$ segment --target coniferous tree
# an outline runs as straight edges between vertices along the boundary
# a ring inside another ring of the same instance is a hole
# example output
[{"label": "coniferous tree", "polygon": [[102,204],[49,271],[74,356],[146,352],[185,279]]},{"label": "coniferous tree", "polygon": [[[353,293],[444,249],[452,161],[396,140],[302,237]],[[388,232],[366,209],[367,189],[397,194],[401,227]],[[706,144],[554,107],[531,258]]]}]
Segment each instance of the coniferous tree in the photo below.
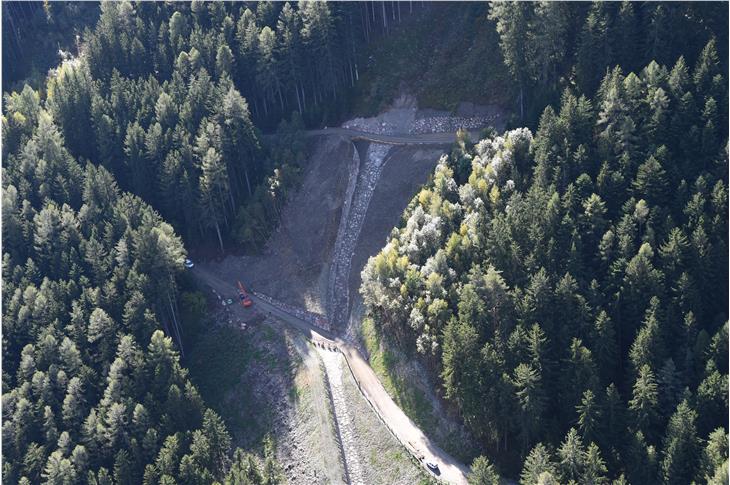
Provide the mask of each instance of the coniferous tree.
[{"label": "coniferous tree", "polygon": [[481,456],[476,458],[472,464],[472,471],[468,478],[468,483],[471,485],[496,485],[501,481],[494,467],[487,458]]},{"label": "coniferous tree", "polygon": [[684,400],[678,407],[669,422],[664,440],[664,455],[661,463],[662,475],[665,483],[688,482],[692,480],[692,471],[695,467],[699,452],[695,426],[696,414]]}]

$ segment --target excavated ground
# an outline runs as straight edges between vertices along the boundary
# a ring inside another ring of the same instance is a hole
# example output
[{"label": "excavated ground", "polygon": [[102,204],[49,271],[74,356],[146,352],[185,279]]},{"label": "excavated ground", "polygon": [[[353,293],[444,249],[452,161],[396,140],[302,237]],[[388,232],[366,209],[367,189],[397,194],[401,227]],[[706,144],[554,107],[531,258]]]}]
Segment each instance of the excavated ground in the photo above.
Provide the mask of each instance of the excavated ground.
[{"label": "excavated ground", "polygon": [[321,313],[325,313],[325,301],[330,262],[339,226],[341,213],[350,173],[360,161],[354,146],[347,138],[337,136],[317,137],[313,140],[308,165],[303,168],[305,175],[301,186],[291,198],[284,208],[280,226],[272,236],[260,255],[230,256],[219,262],[211,263],[211,269],[234,282],[239,278],[253,289],[295,306]]},{"label": "excavated ground", "polygon": [[[330,265],[333,259],[336,241],[351,174],[364,165],[360,158],[369,152],[379,152],[370,148],[375,144],[360,141],[358,149],[347,138],[336,136],[323,136],[313,140],[308,164],[304,169],[305,176],[302,185],[291,198],[283,211],[281,224],[260,255],[228,256],[220,261],[210,263],[211,270],[234,282],[239,279],[252,288],[289,304],[322,314],[327,314],[327,299],[331,276]],[[384,243],[392,227],[398,224],[402,211],[433,170],[439,158],[449,147],[445,146],[394,146],[387,151],[380,174],[372,178],[376,183],[370,196],[353,247],[351,263],[346,277],[350,308],[358,293],[361,270],[369,257],[377,253]],[[351,213],[359,212],[353,206]]]},{"label": "excavated ground", "polygon": [[[357,301],[361,271],[368,257],[379,251],[392,227],[397,224],[404,208],[432,171],[440,156],[449,147],[386,146],[359,141],[357,147],[348,139],[336,136],[323,136],[313,140],[308,164],[302,184],[284,209],[281,225],[260,255],[229,256],[221,261],[208,263],[212,270],[233,284],[239,279],[254,289],[292,305],[325,314],[327,310],[329,287],[335,282],[346,287],[347,298],[338,300],[339,315],[347,315],[353,301]],[[328,445],[329,454],[316,450],[318,430],[325,429],[325,442],[331,443],[337,414],[346,413],[339,424],[352,483],[411,483],[424,476],[382,424],[356,389],[346,368],[333,391],[335,416],[320,416],[316,411],[324,403],[315,399],[318,390],[325,395],[324,383],[341,373],[325,368],[336,356],[313,355],[301,343],[295,348],[303,360],[299,380],[309,383],[295,407],[278,412],[288,416],[278,428],[279,456],[290,483],[335,483],[342,480],[344,470],[341,457]],[[340,254],[335,258],[335,246],[342,221],[346,226],[340,235]],[[330,270],[333,259],[341,266],[339,271]],[[344,332],[346,317],[341,317],[339,330]],[[314,464],[328,455],[330,463]],[[345,200],[352,200],[343,210]]]},{"label": "excavated ground", "polygon": [[[343,285],[342,291],[337,292],[339,315],[348,315],[352,300],[357,299],[361,270],[368,257],[378,251],[410,199],[432,171],[439,157],[447,147],[393,147],[361,142],[356,146],[349,139],[337,136],[323,136],[313,140],[303,182],[284,209],[281,225],[260,255],[229,256],[221,261],[208,263],[213,271],[233,284],[239,279],[252,288],[294,306],[326,314],[330,286]],[[308,383],[296,406],[278,409],[277,415],[286,416],[277,427],[278,454],[289,483],[335,483],[343,481],[344,471],[341,454],[330,445],[338,423],[351,483],[412,483],[423,474],[372,411],[356,387],[348,370],[339,371],[341,356],[313,355],[300,342],[295,351],[303,360],[298,380]],[[331,392],[327,406],[315,395],[326,395],[327,376]],[[333,403],[335,416],[324,416],[320,411],[331,408]],[[317,438],[322,432],[328,453],[324,451]],[[343,226],[337,257],[335,247],[342,222]],[[339,332],[345,329],[346,316],[341,316]],[[331,269],[331,261],[336,261],[340,268]],[[324,456],[329,463],[318,463]]]},{"label": "excavated ground", "polygon": [[[239,279],[253,289],[290,305],[332,317],[334,333],[344,333],[358,344],[362,343],[360,334],[362,307],[358,291],[365,262],[382,248],[392,228],[398,224],[403,210],[432,172],[441,155],[449,149],[449,145],[386,145],[361,141],[354,143],[347,137],[333,134],[311,138],[307,166],[303,167],[304,180],[283,209],[281,224],[259,255],[229,256],[222,260],[205,264],[220,278],[234,283]],[[402,448],[369,408],[348,372],[335,369],[339,355],[322,355],[303,342],[297,341],[289,347],[303,360],[294,382],[297,397],[294,414],[280,409],[278,414],[288,415],[276,429],[280,446],[278,453],[288,479],[292,483],[334,483],[342,481],[348,472],[353,483],[412,483],[424,477]],[[437,438],[452,434],[456,425],[442,409],[425,372],[417,365],[390,370],[424,391],[432,411],[434,429],[424,429],[428,434],[435,433]],[[310,452],[322,439],[328,444],[319,452]],[[362,121],[383,126],[379,117]],[[334,451],[338,439],[345,447]]]}]

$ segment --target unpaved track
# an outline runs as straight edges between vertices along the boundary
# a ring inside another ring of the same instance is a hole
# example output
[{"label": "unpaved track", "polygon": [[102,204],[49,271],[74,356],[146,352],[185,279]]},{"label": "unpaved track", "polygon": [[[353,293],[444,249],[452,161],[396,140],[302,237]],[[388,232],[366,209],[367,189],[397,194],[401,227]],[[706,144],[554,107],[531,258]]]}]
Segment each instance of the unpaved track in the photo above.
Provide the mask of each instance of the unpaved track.
[{"label": "unpaved track", "polygon": [[[320,342],[326,342],[338,348],[345,358],[361,391],[393,434],[416,455],[431,458],[438,463],[441,472],[439,478],[450,483],[467,484],[466,476],[469,470],[430,440],[405,414],[390,397],[367,362],[353,345],[336,336],[290,314],[252,295],[257,311],[272,314],[292,327],[305,333],[310,339]],[[199,264],[193,270],[193,274],[206,283],[223,297],[237,299],[235,282],[221,280],[203,265]],[[234,311],[239,312],[247,311],[239,305],[234,305]]]},{"label": "unpaved track", "polygon": [[[305,131],[305,136],[337,135],[349,137],[354,141],[359,140],[385,144],[398,145],[451,145],[456,139],[456,132],[412,134],[391,134],[393,135],[371,133],[345,128],[336,127],[318,130],[309,130]],[[479,131],[472,130],[468,131],[470,140],[477,140]]]}]

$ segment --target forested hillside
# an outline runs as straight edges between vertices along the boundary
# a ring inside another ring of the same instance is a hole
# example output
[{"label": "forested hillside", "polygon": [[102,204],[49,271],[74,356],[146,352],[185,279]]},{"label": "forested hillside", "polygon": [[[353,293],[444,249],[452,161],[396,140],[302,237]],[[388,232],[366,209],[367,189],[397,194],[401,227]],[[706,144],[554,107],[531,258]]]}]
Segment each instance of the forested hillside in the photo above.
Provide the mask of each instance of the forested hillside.
[{"label": "forested hillside", "polygon": [[[266,241],[303,161],[302,118],[317,121],[342,109],[344,93],[356,81],[363,45],[372,37],[389,33],[396,6],[320,3],[204,3],[105,2],[100,5],[97,25],[74,38],[70,26],[80,29],[93,11],[73,5],[3,5],[9,27],[4,33],[4,53],[16,66],[8,76],[12,83],[27,75],[34,85],[3,95],[3,480],[9,483],[230,483],[276,483],[280,477],[270,446],[264,446],[264,462],[239,450],[232,454],[230,436],[222,420],[205,405],[178,359],[187,302],[179,293],[185,255],[180,233],[188,244],[255,249]],[[63,52],[63,62],[41,83],[39,71],[51,66],[62,41],[66,48],[70,38],[76,49]],[[276,137],[265,142],[254,122],[269,129],[278,124]]]},{"label": "forested hillside", "polygon": [[116,69],[122,77],[146,77],[152,75],[161,82],[179,77],[185,82],[202,68],[213,78],[229,77],[249,102],[257,122],[269,126],[296,110],[309,121],[326,120],[345,106],[340,101],[358,80],[367,44],[370,40],[391,32],[414,8],[401,10],[401,2],[369,2],[355,3],[333,2],[264,2],[234,3],[194,1],[190,3],[125,2],[102,4],[101,18],[94,32],[85,34],[85,47],[91,76],[96,79],[108,79]]},{"label": "forested hillside", "polygon": [[[50,74],[44,96],[72,156],[105,166],[117,179],[121,188],[136,194],[160,212],[189,243],[216,241],[223,251],[226,238],[253,250],[265,241],[276,220],[281,202],[295,183],[304,150],[296,132],[303,128],[302,119],[317,121],[347,106],[339,100],[358,78],[358,66],[368,39],[390,32],[390,15],[396,16],[396,6],[313,2],[297,4],[265,2],[246,4],[216,2],[206,3],[104,2],[96,28],[83,32],[80,58],[68,61]],[[261,127],[279,126],[279,140],[265,145],[252,119]],[[7,124],[22,132],[24,120],[12,117],[6,106]],[[4,153],[10,153],[19,142],[10,127]]]},{"label": "forested hillside", "polygon": [[607,72],[613,65],[620,65],[625,72],[638,71],[653,60],[662,65],[671,65],[682,55],[690,66],[694,64],[702,48],[711,37],[715,37],[723,71],[727,69],[728,15],[726,5],[721,2],[625,2],[495,2],[490,5],[489,18],[495,21],[505,65],[515,81],[515,110],[519,125],[535,126],[545,105],[559,103],[562,92],[566,87],[576,88],[588,97],[593,96]]},{"label": "forested hillside", "polygon": [[[238,450],[231,461],[231,439],[222,420],[206,407],[183,369],[172,341],[160,329],[180,340],[177,287],[186,251],[171,226],[137,196],[120,190],[113,175],[103,167],[79,163],[65,148],[62,135],[36,93],[29,89],[6,99],[12,118],[20,126],[4,125],[5,146],[11,149],[3,161],[3,476],[3,483],[78,483],[103,484],[208,483],[245,473],[261,481],[255,459]],[[275,466],[268,464],[267,479],[276,480]]]},{"label": "forested hillside", "polygon": [[[241,243],[252,246],[262,243],[275,222],[278,199],[283,197],[297,171],[289,165],[300,161],[301,143],[296,134],[302,122],[282,123],[280,142],[263,148],[245,102],[226,72],[211,64],[210,73],[195,59],[180,72],[171,66],[165,75],[143,55],[130,64],[124,52],[138,54],[139,40],[127,51],[131,31],[144,37],[181,20],[193,22],[187,5],[104,3],[96,30],[85,34],[82,58],[69,60],[51,73],[44,91],[38,92],[28,86],[3,98],[3,480],[9,483],[204,483],[228,478],[232,483],[278,481],[278,471],[269,452],[262,473],[256,459],[238,450],[232,455],[231,440],[223,422],[203,402],[181,365],[173,342],[182,342],[178,287],[185,255],[183,244],[168,220],[191,242],[214,238],[223,246],[223,238],[233,231]],[[187,37],[174,37],[178,51],[187,46]],[[149,44],[157,48],[156,33]]]},{"label": "forested hillside", "polygon": [[[634,73],[615,66],[600,80],[595,97],[565,90],[559,105],[545,107],[535,134],[524,128],[488,136],[472,146],[463,136],[435,170],[432,180],[411,202],[383,250],[366,264],[361,290],[367,314],[381,333],[406,350],[415,350],[441,380],[446,399],[455,406],[488,459],[480,458],[474,465],[475,483],[492,483],[496,468],[507,476],[520,476],[520,483],[653,483],[726,482],[728,393],[727,86],[714,40],[709,41],[691,65],[681,56],[670,67],[653,61]],[[522,9],[525,4],[497,4],[492,10]]]},{"label": "forested hillside", "polygon": [[[179,352],[186,301],[178,294],[186,251],[178,234],[198,246],[213,241],[222,251],[229,240],[251,250],[265,243],[302,163],[302,116],[320,120],[355,81],[360,46],[372,36],[387,32],[392,5],[363,13],[360,4],[204,3],[103,2],[95,27],[74,38],[70,26],[79,29],[89,17],[73,5],[3,5],[9,27],[3,34],[4,53],[16,68],[6,77],[13,82],[27,76],[36,85],[3,95],[3,481],[9,483],[257,483],[275,483],[281,478],[270,446],[264,446],[264,462],[240,450],[232,453],[230,436],[221,418],[207,408],[180,363]],[[51,66],[62,41],[66,47],[70,40],[78,50],[63,51],[64,62],[38,84],[39,71]],[[275,139],[265,143],[251,118],[268,127],[279,125]]]},{"label": "forested hillside", "polygon": [[205,297],[195,293],[183,266],[189,250],[208,255],[261,250],[276,227],[283,208],[307,168],[304,129],[379,110],[404,91],[440,109],[468,100],[510,110],[512,130],[471,143],[464,132],[411,203],[381,252],[363,269],[361,289],[369,328],[425,365],[449,408],[464,423],[482,454],[473,462],[473,483],[496,483],[498,476],[519,477],[520,483],[728,483],[728,9],[722,2],[503,2],[448,6],[417,2],[118,2],[96,4],[3,2],[2,245],[2,481],[13,484],[273,484],[284,480],[270,440],[259,449],[234,449],[227,425],[204,401],[183,366],[186,318],[203,312]]}]

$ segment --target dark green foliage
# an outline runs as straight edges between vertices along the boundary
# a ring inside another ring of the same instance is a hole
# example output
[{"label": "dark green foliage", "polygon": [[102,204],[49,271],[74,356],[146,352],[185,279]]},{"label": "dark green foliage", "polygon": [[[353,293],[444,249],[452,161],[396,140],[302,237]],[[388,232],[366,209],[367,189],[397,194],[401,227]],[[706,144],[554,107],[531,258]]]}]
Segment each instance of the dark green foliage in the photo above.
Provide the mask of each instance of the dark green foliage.
[{"label": "dark green foliage", "polygon": [[480,456],[474,460],[471,466],[471,473],[468,478],[469,485],[497,485],[501,482],[499,476],[493,464],[492,465],[486,457]]},{"label": "dark green foliage", "polygon": [[[634,2],[598,2],[577,4],[549,2],[491,2],[489,17],[495,21],[505,64],[516,83],[514,111],[519,115],[520,122],[534,123],[546,103],[554,102],[563,89],[576,85],[587,96],[592,96],[600,86],[601,79],[618,64],[627,72],[636,71],[653,60],[661,64],[673,62],[681,55],[697,60],[698,66],[694,78],[704,99],[708,92],[713,92],[714,78],[720,64],[727,70],[727,32],[728,12],[717,1],[701,5],[689,2],[658,2],[645,4]],[[715,54],[700,51],[709,40],[713,43]],[[715,52],[722,43],[720,56]]]},{"label": "dark green foliage", "polygon": [[683,401],[677,408],[668,425],[664,439],[664,455],[661,464],[661,470],[664,483],[689,483],[692,479],[699,455],[699,446],[695,422],[697,413],[691,409],[687,401]]},{"label": "dark green foliage", "polygon": [[[96,79],[110,79],[116,69],[123,78],[145,78],[152,75],[161,82],[174,81],[177,74],[187,83],[190,76],[204,68],[217,82],[227,78],[250,101],[253,119],[270,129],[294,110],[310,121],[318,123],[338,112],[347,104],[347,90],[355,86],[367,61],[366,46],[374,39],[393,31],[388,19],[398,6],[389,4],[381,9],[362,4],[314,2],[261,2],[243,6],[231,2],[214,4],[157,4],[141,5],[122,1],[118,4],[102,5],[99,20],[94,30],[84,34],[91,74]],[[414,12],[412,7],[403,11],[407,14]]]},{"label": "dark green foliage", "polygon": [[[179,360],[183,349],[176,301],[186,252],[174,229],[140,197],[121,190],[111,169],[121,177],[137,176],[124,184],[146,196],[154,192],[148,176],[135,171],[158,160],[157,149],[176,138],[170,127],[176,123],[177,113],[170,95],[153,80],[140,84],[115,77],[112,81],[154,92],[134,123],[125,123],[126,135],[113,142],[103,166],[79,161],[68,151],[64,141],[72,139],[78,153],[105,158],[93,133],[82,122],[85,87],[99,97],[99,86],[81,66],[65,66],[51,82],[52,96],[43,104],[31,88],[8,96],[2,132],[11,141],[4,158],[3,199],[4,244],[3,249],[3,480],[12,483],[48,483],[69,484],[208,483],[225,480],[231,466],[231,439],[222,419],[206,407]],[[228,116],[238,128],[247,121],[245,116],[223,103],[221,136],[229,136]],[[216,196],[222,192],[221,167],[202,167]],[[204,310],[206,302],[187,294],[180,301],[185,311],[193,313]],[[272,454],[266,456],[268,483],[277,483],[281,477]],[[130,172],[112,151],[126,149]],[[153,115],[156,122],[145,131],[140,122]],[[123,103],[116,95],[125,96],[123,90],[108,98],[110,103]],[[219,162],[215,148],[207,147],[210,157]],[[117,108],[121,120],[124,116],[121,105]],[[100,119],[92,112],[92,124]]]},{"label": "dark green foliage", "polygon": [[[501,2],[464,11],[481,19],[474,31],[500,41],[502,57],[515,82],[515,111],[537,130],[517,129],[470,145],[461,134],[451,154],[405,212],[404,224],[364,270],[362,292],[367,311],[382,332],[418,353],[443,380],[445,393],[483,449],[504,471],[526,483],[606,483],[609,477],[636,483],[722,482],[727,476],[727,257],[727,7],[721,3],[607,3],[581,4]],[[230,239],[253,250],[261,247],[274,228],[303,162],[302,119],[313,124],[340,112],[368,60],[365,45],[393,31],[397,4],[300,2],[247,4],[123,2],[92,5],[99,22],[78,38],[85,56],[62,63],[44,83],[5,95],[3,118],[3,479],[9,483],[273,483],[282,478],[269,441],[263,464],[238,449],[231,459],[231,439],[221,419],[206,408],[179,361],[183,339],[178,325],[178,304],[194,320],[205,304],[193,293],[178,297],[177,282],[186,253],[172,226],[189,242],[214,241],[223,249]],[[3,3],[4,61],[25,70],[32,37],[45,51],[69,47],[70,17],[86,10],[70,4],[27,5]],[[482,457],[474,462],[473,482],[497,481],[495,466]],[[266,143],[253,122],[271,129],[281,120],[276,143]],[[44,70],[54,62],[40,59],[29,69]],[[465,79],[485,68],[467,63]],[[464,42],[445,39],[445,45],[462,47]]]},{"label": "dark green foliage", "polygon": [[524,462],[524,466],[520,475],[520,481],[521,485],[529,485],[538,483],[538,479],[546,474],[555,479],[558,473],[557,466],[551,453],[542,443],[538,443],[527,456]]},{"label": "dark green foliage", "polygon": [[[261,145],[261,135],[251,122],[254,117],[268,126],[296,111],[298,120],[282,125],[290,137],[303,127],[301,113],[321,111],[322,104],[336,100],[341,89],[353,85],[360,60],[364,33],[345,29],[361,16],[361,5],[329,5],[325,3],[280,4],[259,4],[265,14],[223,3],[191,14],[185,5],[161,4],[139,5],[123,2],[102,4],[96,28],[83,34],[84,58],[63,63],[49,79],[46,105],[64,137],[70,155],[101,164],[118,179],[121,190],[130,190],[157,209],[191,244],[210,237],[222,248],[229,237],[252,247],[260,246],[274,226],[287,192],[295,182],[302,151],[301,143],[290,144],[288,152]],[[38,112],[29,90],[10,96],[3,131],[8,153],[15,148],[34,122]]]},{"label": "dark green foliage", "polygon": [[78,36],[82,34],[83,29],[94,24],[99,16],[99,2],[9,2],[2,5],[2,32],[3,55],[2,85],[6,91],[21,90],[25,82],[37,89],[44,85],[48,69],[55,67],[64,58],[78,54],[79,42]]},{"label": "dark green foliage", "polygon": [[[633,483],[688,483],[694,476],[722,474],[722,462],[715,458],[700,471],[701,441],[727,421],[727,324],[726,272],[709,262],[717,248],[727,248],[726,225],[714,214],[726,215],[726,139],[707,139],[712,148],[686,148],[666,134],[687,96],[703,98],[702,89],[712,89],[704,80],[715,67],[714,42],[709,43],[692,74],[679,60],[672,73],[654,61],[637,75],[616,69],[605,76],[593,100],[566,91],[558,113],[548,105],[534,136],[525,128],[491,136],[472,146],[457,142],[449,157],[437,166],[432,181],[412,201],[386,247],[365,266],[361,290],[367,311],[383,334],[424,355],[426,363],[436,356],[446,395],[457,407],[484,452],[510,473],[517,473],[514,464],[523,461],[522,482],[602,483],[623,473]],[[716,115],[712,104],[681,121],[688,126],[706,126]],[[498,7],[517,16],[525,6],[504,4]],[[607,5],[591,7],[596,16]]]}]

